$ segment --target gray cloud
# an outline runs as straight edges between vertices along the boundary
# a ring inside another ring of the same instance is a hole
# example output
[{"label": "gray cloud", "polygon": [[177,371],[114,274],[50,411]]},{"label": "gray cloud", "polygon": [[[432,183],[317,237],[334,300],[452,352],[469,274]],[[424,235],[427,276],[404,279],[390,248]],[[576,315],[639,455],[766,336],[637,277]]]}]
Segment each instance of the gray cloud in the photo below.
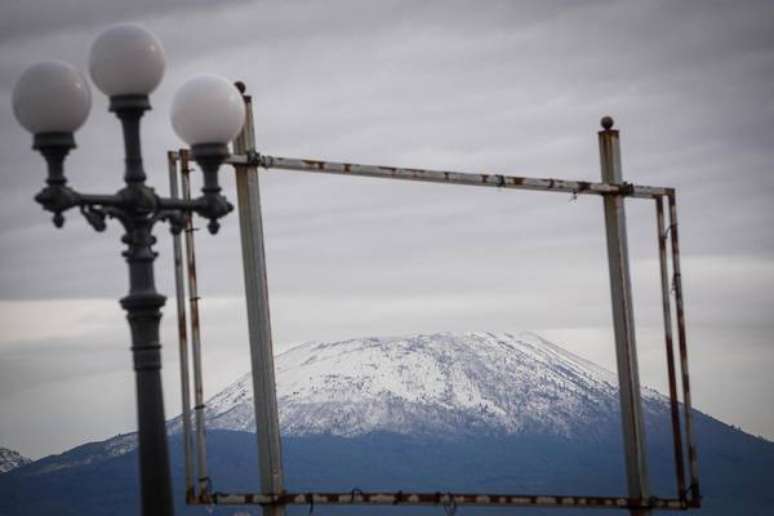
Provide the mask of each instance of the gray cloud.
[{"label": "gray cloud", "polygon": [[[166,120],[173,93],[189,75],[209,71],[246,81],[254,97],[259,149],[270,154],[590,180],[599,179],[596,134],[600,115],[612,113],[621,129],[626,180],[678,187],[690,334],[696,338],[698,402],[712,414],[773,437],[774,421],[754,416],[748,405],[714,397],[708,378],[731,378],[722,361],[706,358],[707,348],[721,357],[732,341],[741,351],[727,354],[730,370],[748,379],[730,390],[770,406],[774,400],[765,387],[773,357],[760,353],[761,336],[772,328],[774,249],[774,176],[771,171],[774,124],[774,7],[769,2],[717,3],[647,3],[598,1],[564,7],[544,2],[325,2],[175,2],[155,3],[55,2],[4,6],[0,61],[0,298],[6,302],[62,300],[61,310],[99,298],[115,300],[127,289],[117,226],[97,237],[75,213],[60,232],[30,199],[43,184],[44,162],[29,150],[30,138],[13,121],[9,99],[14,80],[30,62],[50,57],[69,60],[84,71],[90,42],[106,23],[138,19],[157,33],[167,49],[169,67],[144,124],[143,142],[150,181],[166,192],[165,151],[180,145]],[[591,343],[610,326],[601,207],[597,199],[397,183],[269,171],[261,176],[277,346],[304,339],[438,330],[543,328],[574,350],[601,361],[610,356]],[[230,218],[217,238],[198,233],[202,294],[213,303],[204,314],[208,334],[220,347],[208,372],[213,387],[225,384],[245,358],[237,219]],[[95,91],[95,106],[67,165],[72,184],[99,192],[116,190],[121,174],[120,133],[103,97]],[[660,350],[653,206],[632,200],[628,206],[638,322],[644,334],[641,355]],[[15,410],[19,402],[42,403],[47,364],[35,362],[45,338],[25,356],[28,398],[0,399],[0,411]],[[159,289],[172,293],[171,246],[166,229],[159,228]],[[16,364],[19,340],[0,338],[0,375]],[[109,333],[123,354],[126,332],[118,309]],[[72,350],[73,374],[88,383],[95,373],[91,366],[76,367],[79,351]],[[643,374],[658,383],[661,364],[654,359]],[[104,433],[125,429],[127,418],[117,414]],[[82,329],[84,342],[106,341],[106,334]],[[223,170],[226,192],[235,198],[231,171]],[[30,323],[58,326],[30,311]],[[69,443],[81,439],[74,422]],[[123,358],[104,358],[107,367]],[[34,455],[43,443],[24,450]],[[166,343],[175,336],[167,325]]]},{"label": "gray cloud", "polygon": [[3,17],[0,23],[0,42],[29,38],[31,39],[54,32],[88,30],[94,27],[139,18],[146,19],[158,16],[176,16],[184,17],[200,10],[209,10],[216,6],[225,10],[237,3],[245,3],[246,0],[165,0],[135,0],[131,2],[106,2],[98,0],[27,0],[23,2],[7,2],[3,7]]}]

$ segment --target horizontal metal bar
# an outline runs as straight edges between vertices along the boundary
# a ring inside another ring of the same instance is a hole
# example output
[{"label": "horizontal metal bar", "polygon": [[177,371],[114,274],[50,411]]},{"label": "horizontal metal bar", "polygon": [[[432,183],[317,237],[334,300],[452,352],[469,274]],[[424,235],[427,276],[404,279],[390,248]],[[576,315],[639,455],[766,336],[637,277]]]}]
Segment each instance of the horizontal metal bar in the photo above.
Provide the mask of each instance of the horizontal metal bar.
[{"label": "horizontal metal bar", "polygon": [[86,194],[78,193],[78,205],[91,205],[114,206],[119,206],[123,204],[123,199],[116,195],[112,194]]},{"label": "horizontal metal bar", "polygon": [[547,495],[530,495],[422,492],[363,492],[357,489],[349,492],[339,493],[287,493],[279,495],[256,493],[214,493],[205,500],[197,500],[193,504],[214,505],[310,505],[314,504],[337,505],[433,505],[458,506],[465,505],[488,506],[531,506],[573,508],[650,509],[684,510],[694,506],[691,500],[652,498],[642,500],[620,497]]},{"label": "horizontal metal bar", "polygon": [[[117,194],[83,194],[76,192],[77,197],[76,206],[125,207],[127,204],[127,199]],[[186,212],[193,211],[206,207],[206,200],[201,196],[194,199],[185,199],[169,197],[156,196],[159,209],[174,210],[180,210]]]},{"label": "horizontal metal bar", "polygon": [[573,194],[618,195],[639,198],[654,198],[669,195],[673,188],[636,185],[628,183],[609,183],[565,180],[546,178],[533,178],[486,173],[480,174],[426,169],[406,168],[278,157],[256,154],[234,154],[226,162],[235,166],[259,166],[265,168],[370,177],[386,178],[476,186],[569,193]]},{"label": "horizontal metal bar", "polygon": [[159,208],[170,210],[179,210],[185,212],[195,211],[198,209],[205,208],[206,203],[202,196],[193,199],[171,198],[158,197]]}]

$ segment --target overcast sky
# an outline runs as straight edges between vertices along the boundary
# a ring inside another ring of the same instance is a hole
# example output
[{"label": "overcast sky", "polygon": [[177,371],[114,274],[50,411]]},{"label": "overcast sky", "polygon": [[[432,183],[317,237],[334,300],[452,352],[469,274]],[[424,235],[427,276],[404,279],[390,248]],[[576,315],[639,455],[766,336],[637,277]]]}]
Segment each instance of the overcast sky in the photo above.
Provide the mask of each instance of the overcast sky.
[{"label": "overcast sky", "polygon": [[[136,428],[128,328],[116,300],[128,290],[117,225],[98,235],[74,212],[60,231],[32,199],[45,178],[44,161],[30,150],[31,138],[14,122],[10,98],[15,80],[29,63],[52,58],[67,60],[85,72],[90,43],[109,24],[130,19],[156,32],[167,51],[167,71],[144,121],[143,144],[150,183],[167,192],[165,150],[180,147],[167,119],[173,93],[188,77],[207,72],[245,81],[254,97],[259,151],[274,155],[598,181],[597,132],[601,115],[611,114],[621,132],[624,176],[630,182],[677,187],[691,368],[696,407],[722,420],[774,440],[774,203],[774,4],[770,2],[391,2],[285,2],[48,0],[3,3],[0,15],[0,443],[35,458]],[[601,200],[560,194],[503,191],[270,171],[261,176],[275,345],[278,351],[305,340],[442,331],[534,331],[611,369],[615,367]],[[230,216],[217,237],[197,232],[207,395],[215,393],[249,368],[237,219]],[[642,383],[666,390],[654,209],[651,202],[627,200]],[[103,96],[94,88],[92,112],[66,165],[71,184],[86,191],[113,192],[122,177],[121,134]],[[180,408],[173,300],[164,318],[164,372],[168,417]],[[159,291],[172,295],[171,240],[165,227],[157,228]],[[235,200],[232,170],[222,172],[226,193]]]}]

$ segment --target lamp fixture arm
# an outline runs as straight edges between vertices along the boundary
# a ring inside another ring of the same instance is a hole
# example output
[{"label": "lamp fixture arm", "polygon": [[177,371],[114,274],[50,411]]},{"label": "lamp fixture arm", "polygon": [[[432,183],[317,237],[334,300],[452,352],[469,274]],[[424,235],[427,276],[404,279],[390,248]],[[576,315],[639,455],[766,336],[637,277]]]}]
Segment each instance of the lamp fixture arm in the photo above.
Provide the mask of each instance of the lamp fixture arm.
[{"label": "lamp fixture arm", "polygon": [[64,223],[64,212],[77,206],[91,226],[99,232],[105,229],[105,219],[109,217],[119,219],[128,231],[141,219],[147,219],[151,225],[160,220],[168,220],[172,233],[182,231],[185,214],[194,212],[209,220],[208,229],[215,234],[219,228],[218,220],[232,211],[234,206],[221,194],[218,178],[218,169],[229,154],[226,145],[207,145],[195,146],[194,153],[203,171],[204,181],[201,195],[191,200],[187,200],[158,196],[153,189],[145,184],[146,176],[143,168],[139,134],[139,119],[150,106],[146,96],[125,96],[111,98],[111,108],[121,120],[124,139],[126,168],[124,178],[126,186],[114,194],[90,194],[82,193],[68,186],[64,168],[64,159],[76,145],[72,133],[42,133],[35,136],[33,148],[40,151],[47,163],[48,175],[45,186],[34,198],[46,210],[54,214],[53,221],[56,227],[62,227]]}]

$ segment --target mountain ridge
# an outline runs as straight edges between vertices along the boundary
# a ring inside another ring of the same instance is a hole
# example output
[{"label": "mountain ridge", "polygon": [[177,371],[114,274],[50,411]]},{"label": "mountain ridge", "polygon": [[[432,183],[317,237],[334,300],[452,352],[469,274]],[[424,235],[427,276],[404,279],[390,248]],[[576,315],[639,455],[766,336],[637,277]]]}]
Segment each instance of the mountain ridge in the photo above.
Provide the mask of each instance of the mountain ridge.
[{"label": "mountain ridge", "polygon": [[[476,332],[365,338],[302,344],[276,356],[278,397],[281,422],[286,489],[296,491],[404,490],[603,495],[622,495],[626,492],[616,376],[530,333],[504,334]],[[138,514],[136,434],[124,434],[101,442],[85,444],[59,455],[47,457],[0,476],[0,516],[19,516],[33,513],[129,515]],[[706,497],[700,515],[724,516],[728,514],[767,515],[774,499],[768,485],[774,464],[774,445],[694,410],[702,488]],[[252,377],[247,374],[209,399],[207,411],[207,442],[209,470],[216,491],[254,491],[259,483],[251,394]],[[667,398],[653,390],[642,389],[652,495],[670,498],[675,492],[672,439]],[[173,478],[178,514],[200,515],[202,508],[186,507],[183,500],[181,419],[177,417],[168,422]],[[438,508],[326,508],[325,514],[414,515],[436,513]],[[488,515],[512,512],[466,507],[463,513]],[[523,514],[575,515],[557,508],[548,513],[526,509]],[[306,514],[307,507],[294,507],[288,514]],[[213,513],[225,516],[234,509],[216,508]]]},{"label": "mountain ridge", "polygon": [[[280,425],[288,436],[322,433],[344,436],[359,435],[373,431],[395,431],[399,433],[457,434],[464,429],[509,434],[525,428],[541,428],[571,436],[580,416],[586,421],[614,413],[617,409],[617,380],[615,374],[567,351],[530,332],[508,333],[473,332],[458,334],[445,332],[394,337],[368,337],[329,342],[314,341],[295,346],[275,357]],[[249,372],[208,400],[205,413],[209,427],[221,429],[254,431],[251,378]],[[661,410],[666,398],[652,389],[643,389],[643,397],[651,409]]]},{"label": "mountain ridge", "polygon": [[32,460],[16,451],[11,449],[0,446],[0,474],[5,473],[26,465],[32,462]]}]

